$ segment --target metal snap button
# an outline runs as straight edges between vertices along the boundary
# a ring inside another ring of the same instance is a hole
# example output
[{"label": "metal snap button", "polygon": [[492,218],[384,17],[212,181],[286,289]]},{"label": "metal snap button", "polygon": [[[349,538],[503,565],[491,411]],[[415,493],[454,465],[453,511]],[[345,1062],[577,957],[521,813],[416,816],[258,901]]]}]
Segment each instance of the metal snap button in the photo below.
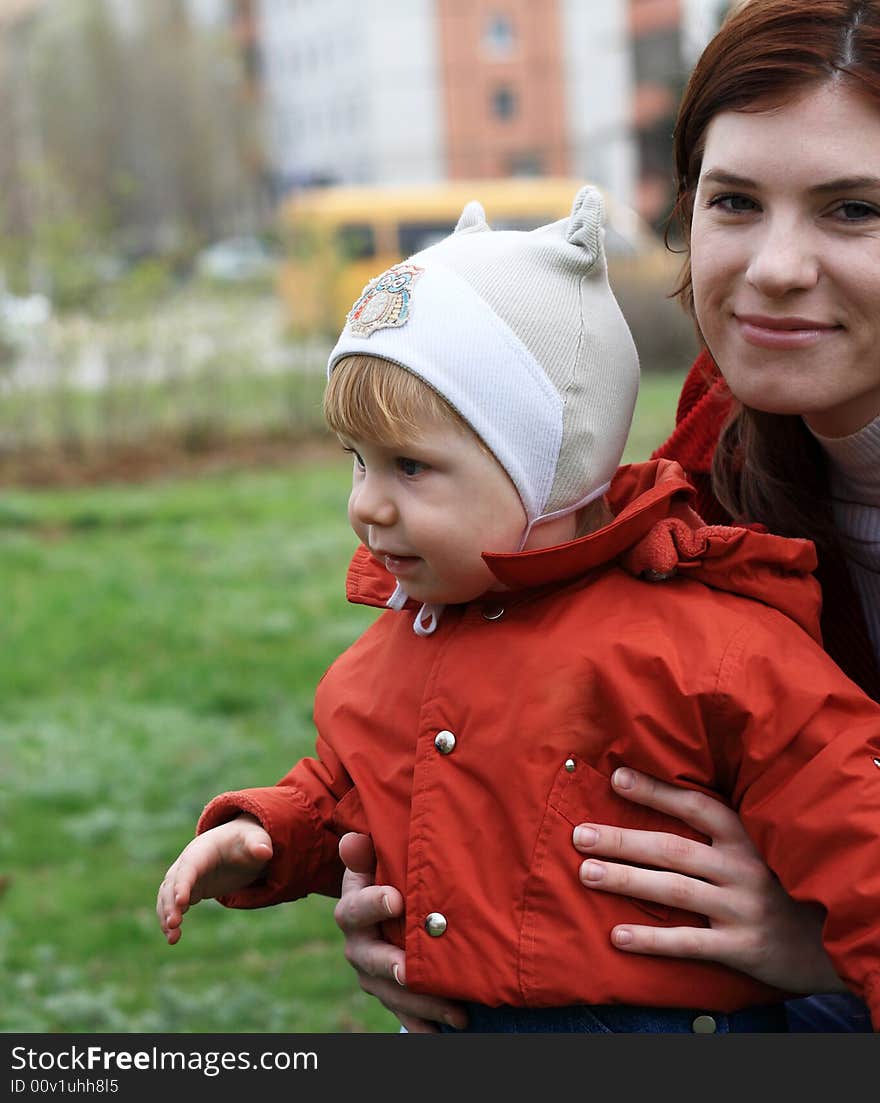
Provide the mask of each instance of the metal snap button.
[{"label": "metal snap button", "polygon": [[565,760],[564,766],[567,772],[572,773],[576,770],[576,764],[573,758],[570,757]]},{"label": "metal snap button", "polygon": [[456,744],[456,736],[450,731],[446,730],[442,730],[435,736],[434,743],[435,747],[440,754],[445,755],[452,753]]},{"label": "metal snap button", "polygon": [[441,913],[432,912],[428,914],[424,922],[425,930],[433,937],[439,937],[445,933],[447,929],[447,921],[445,916]]},{"label": "metal snap button", "polygon": [[485,620],[490,621],[497,620],[504,616],[505,609],[503,605],[498,603],[494,603],[485,606],[482,611],[482,616]]},{"label": "metal snap button", "polygon": [[710,1015],[699,1015],[693,1021],[691,1030],[695,1033],[704,1033],[708,1034],[716,1032],[717,1028],[716,1020]]}]

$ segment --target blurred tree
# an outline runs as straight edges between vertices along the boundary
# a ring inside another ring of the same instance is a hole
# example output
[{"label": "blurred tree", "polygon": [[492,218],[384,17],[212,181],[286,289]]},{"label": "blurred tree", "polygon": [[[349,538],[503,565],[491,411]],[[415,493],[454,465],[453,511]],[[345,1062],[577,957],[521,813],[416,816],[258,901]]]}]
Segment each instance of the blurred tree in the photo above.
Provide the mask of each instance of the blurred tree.
[{"label": "blurred tree", "polygon": [[63,305],[75,303],[111,273],[115,263],[160,255],[173,264],[184,263],[199,245],[216,237],[258,229],[268,211],[259,167],[254,158],[255,106],[246,94],[246,68],[228,27],[192,22],[185,0],[159,0],[129,5],[122,19],[119,0],[65,0],[65,4],[38,4],[30,15],[0,28],[0,204],[5,243],[0,250],[10,283],[46,292]]}]

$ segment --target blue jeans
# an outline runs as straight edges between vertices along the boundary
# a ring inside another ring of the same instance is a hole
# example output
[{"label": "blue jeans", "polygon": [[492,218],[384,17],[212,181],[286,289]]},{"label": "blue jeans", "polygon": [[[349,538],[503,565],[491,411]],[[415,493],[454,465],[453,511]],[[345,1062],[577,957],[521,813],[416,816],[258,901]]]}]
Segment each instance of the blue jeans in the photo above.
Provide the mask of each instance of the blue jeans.
[{"label": "blue jeans", "polygon": [[871,1032],[872,1028],[869,1011],[864,1003],[851,994],[826,994],[787,1001],[786,1008],[790,1032]]},{"label": "blue jeans", "polygon": [[[745,1032],[750,1033],[785,1032],[789,1029],[784,1004],[753,1007],[730,1013],[691,1009],[640,1007],[624,1005],[576,1005],[554,1008],[520,1008],[505,1006],[495,1008],[471,1003],[465,1005],[469,1018],[467,1032],[492,1033],[695,1033],[694,1022],[700,1017],[714,1021],[715,1033]],[[459,1033],[456,1029],[440,1024],[440,1032]]]}]

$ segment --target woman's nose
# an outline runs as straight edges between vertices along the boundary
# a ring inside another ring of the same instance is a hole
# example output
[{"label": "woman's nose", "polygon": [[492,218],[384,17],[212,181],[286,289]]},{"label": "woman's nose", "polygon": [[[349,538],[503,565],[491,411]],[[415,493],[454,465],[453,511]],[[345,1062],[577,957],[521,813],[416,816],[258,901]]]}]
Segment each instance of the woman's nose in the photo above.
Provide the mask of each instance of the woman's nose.
[{"label": "woman's nose", "polygon": [[353,520],[363,525],[374,525],[387,526],[393,524],[397,518],[397,506],[383,479],[365,474],[353,489],[350,499],[350,510]]},{"label": "woman's nose", "polygon": [[808,290],[816,285],[819,275],[819,262],[808,233],[790,225],[777,229],[771,229],[760,238],[748,264],[746,279],[755,289],[770,297],[777,297],[793,291]]}]

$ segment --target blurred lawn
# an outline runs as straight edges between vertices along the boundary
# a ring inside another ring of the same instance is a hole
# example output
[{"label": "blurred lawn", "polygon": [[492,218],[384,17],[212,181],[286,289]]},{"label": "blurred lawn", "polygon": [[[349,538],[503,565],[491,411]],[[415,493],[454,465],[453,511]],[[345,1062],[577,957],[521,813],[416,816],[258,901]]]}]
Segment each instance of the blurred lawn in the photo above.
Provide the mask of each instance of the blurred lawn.
[{"label": "blurred lawn", "polygon": [[[332,919],[333,901],[317,896],[287,907],[235,913],[208,901],[193,910],[179,946],[167,948],[153,913],[156,889],[165,869],[187,839],[206,799],[225,788],[273,782],[312,747],[311,696],[322,670],[372,619],[374,612],[345,604],[341,581],[354,541],[343,516],[350,464],[340,459],[300,469],[229,473],[194,481],[59,492],[0,491],[0,567],[4,596],[0,646],[0,967],[4,981],[0,1028],[4,1032],[322,1032],[397,1030],[396,1020],[360,991]],[[643,458],[670,430],[680,377],[648,376],[644,382],[627,460]]]}]

